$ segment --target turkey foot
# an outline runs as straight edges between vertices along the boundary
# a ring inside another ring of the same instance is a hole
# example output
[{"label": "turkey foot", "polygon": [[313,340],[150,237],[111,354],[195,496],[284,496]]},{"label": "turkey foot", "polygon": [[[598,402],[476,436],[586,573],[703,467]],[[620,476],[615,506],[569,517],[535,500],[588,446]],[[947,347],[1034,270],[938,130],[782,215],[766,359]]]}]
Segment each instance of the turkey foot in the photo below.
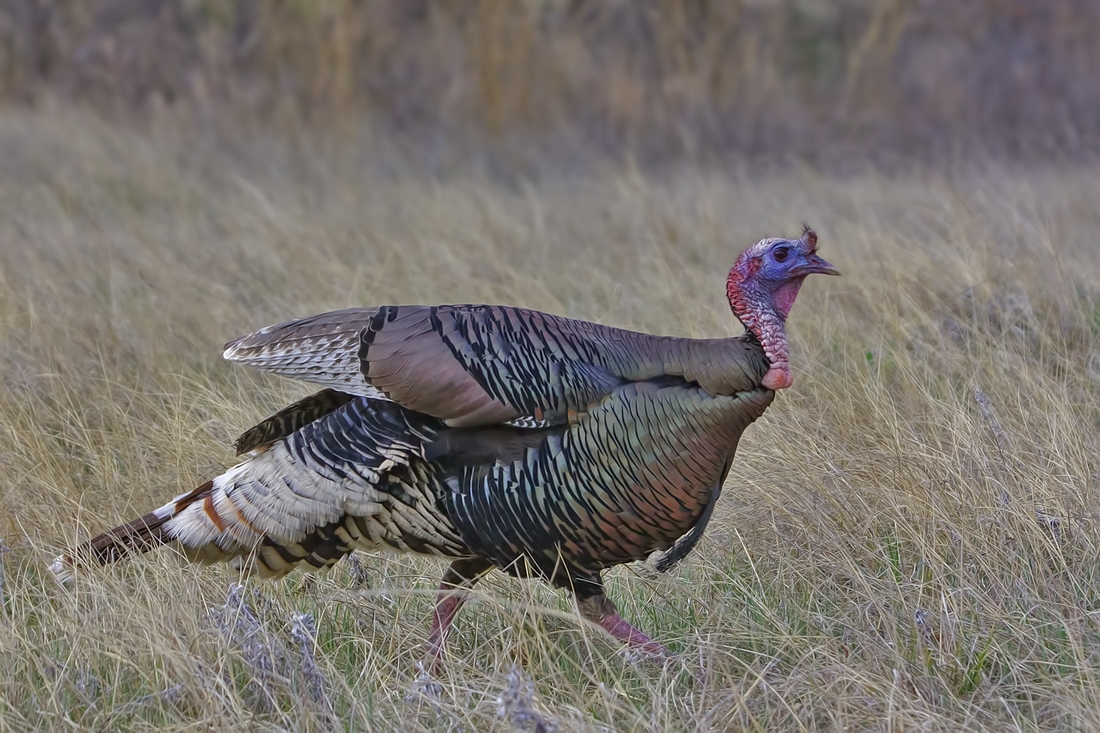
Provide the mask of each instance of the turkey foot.
[{"label": "turkey foot", "polygon": [[443,685],[433,678],[425,662],[417,662],[418,675],[411,685],[408,693],[405,697],[405,703],[414,704],[425,701],[433,707],[437,708],[443,697]]},{"label": "turkey foot", "polygon": [[[689,666],[683,658],[635,627],[620,616],[612,602],[603,594],[593,596],[578,600],[578,607],[583,617],[594,622],[624,644],[627,650],[644,658],[666,665],[672,662],[683,661]],[[697,685],[705,686],[708,679],[705,669],[701,667],[691,670]]]},{"label": "turkey foot", "polygon": [[638,652],[647,657],[661,661],[665,661],[677,657],[670,650],[632,625],[620,616],[612,602],[602,593],[584,598],[578,598],[578,607],[582,616],[586,619],[595,623],[622,642],[630,649]]},{"label": "turkey foot", "polygon": [[632,625],[616,613],[604,616],[598,624],[613,636],[621,641],[629,648],[651,658],[664,660],[673,658],[677,656],[660,643],[656,641]]}]

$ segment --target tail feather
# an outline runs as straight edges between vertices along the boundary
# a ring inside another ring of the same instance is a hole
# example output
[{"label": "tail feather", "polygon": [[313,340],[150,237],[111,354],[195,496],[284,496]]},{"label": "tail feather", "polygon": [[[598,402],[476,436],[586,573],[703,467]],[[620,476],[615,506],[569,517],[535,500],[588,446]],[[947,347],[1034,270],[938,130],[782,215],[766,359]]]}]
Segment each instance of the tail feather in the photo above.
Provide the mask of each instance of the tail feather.
[{"label": "tail feather", "polygon": [[65,582],[71,579],[75,568],[90,565],[105,565],[113,563],[133,553],[143,553],[173,541],[175,538],[166,532],[164,525],[186,507],[209,497],[213,488],[213,481],[208,481],[195,489],[178,497],[168,504],[150,513],[107,531],[82,543],[67,553],[59,556],[49,567],[59,581]]},{"label": "tail feather", "polygon": [[151,513],[87,541],[54,561],[50,568],[61,581],[70,578],[78,567],[109,564],[123,557],[169,543],[179,548],[189,560],[207,563],[224,562],[246,574],[278,578],[297,568],[310,572],[328,567],[354,550],[392,547],[403,550],[448,555],[465,552],[466,546],[435,499],[438,488],[427,473],[407,471],[414,461],[423,461],[424,445],[434,437],[435,423],[388,401],[360,399],[348,401],[314,422],[306,424],[194,490],[180,496]]}]

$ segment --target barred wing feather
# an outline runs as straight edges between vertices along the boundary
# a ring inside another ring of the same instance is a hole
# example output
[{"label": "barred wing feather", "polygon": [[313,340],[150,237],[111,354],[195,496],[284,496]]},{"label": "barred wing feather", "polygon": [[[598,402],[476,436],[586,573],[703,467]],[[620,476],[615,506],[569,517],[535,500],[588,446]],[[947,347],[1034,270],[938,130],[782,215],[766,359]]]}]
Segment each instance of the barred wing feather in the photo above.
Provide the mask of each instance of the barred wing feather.
[{"label": "barred wing feather", "polygon": [[385,398],[458,427],[499,424],[534,427],[568,424],[624,383],[671,377],[697,382],[712,395],[731,394],[754,387],[765,367],[758,349],[743,339],[696,340],[654,336],[519,308],[477,305],[427,306],[408,305],[340,310],[269,327],[227,344],[224,357],[250,366],[349,393]]},{"label": "barred wing feather", "polygon": [[369,385],[360,372],[358,354],[360,332],[376,312],[376,308],[353,308],[329,312],[273,325],[231,341],[224,346],[223,358],[263,371],[355,395],[384,398],[383,394]]}]

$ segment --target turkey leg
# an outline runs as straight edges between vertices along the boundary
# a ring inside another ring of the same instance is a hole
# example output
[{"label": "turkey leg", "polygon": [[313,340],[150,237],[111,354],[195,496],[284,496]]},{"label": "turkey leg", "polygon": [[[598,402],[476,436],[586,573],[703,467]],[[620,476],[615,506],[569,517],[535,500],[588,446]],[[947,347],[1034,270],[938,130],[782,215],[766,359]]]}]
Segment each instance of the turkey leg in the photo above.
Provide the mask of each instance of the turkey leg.
[{"label": "turkey leg", "polygon": [[483,558],[469,558],[453,562],[444,575],[439,588],[433,614],[431,630],[426,646],[425,668],[436,668],[444,652],[444,646],[452,621],[468,596],[467,591],[494,566]]},{"label": "turkey leg", "polygon": [[615,606],[602,591],[602,583],[600,589],[591,595],[582,596],[578,594],[578,608],[584,618],[597,624],[627,646],[653,658],[664,660],[672,659],[675,655],[663,645],[636,628],[620,616]]}]

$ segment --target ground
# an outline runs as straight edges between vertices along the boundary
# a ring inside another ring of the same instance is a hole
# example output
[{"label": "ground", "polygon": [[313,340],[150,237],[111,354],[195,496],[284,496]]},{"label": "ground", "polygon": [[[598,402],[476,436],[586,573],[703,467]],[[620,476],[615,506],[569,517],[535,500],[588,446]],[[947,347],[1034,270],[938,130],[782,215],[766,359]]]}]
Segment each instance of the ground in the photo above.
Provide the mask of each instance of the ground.
[{"label": "ground", "polygon": [[[481,730],[558,725],[562,730],[789,729],[1083,729],[1100,727],[1100,593],[1096,509],[1100,495],[1100,254],[1100,173],[1094,168],[978,168],[832,177],[806,169],[748,171],[599,169],[507,182],[476,173],[424,174],[376,139],[338,150],[314,140],[241,135],[234,139],[166,125],[137,130],[56,112],[0,114],[0,537],[4,544],[0,625],[0,730],[241,728],[307,730]],[[57,551],[194,487],[233,463],[231,443],[240,430],[310,389],[224,363],[223,342],[269,323],[345,306],[396,302],[516,304],[658,333],[720,337],[740,330],[724,302],[724,275],[739,251],[764,236],[798,236],[804,221],[818,229],[822,253],[845,277],[808,280],[789,320],[795,383],[745,435],[715,518],[695,553],[666,576],[638,564],[611,572],[610,591],[626,618],[683,654],[680,667],[636,664],[578,616],[567,597],[542,585],[494,576],[460,614],[435,695],[415,679],[441,562],[407,557],[364,556],[308,583],[301,576],[243,587],[227,568],[187,566],[167,550],[80,575],[70,587],[57,586],[45,568]]]}]

